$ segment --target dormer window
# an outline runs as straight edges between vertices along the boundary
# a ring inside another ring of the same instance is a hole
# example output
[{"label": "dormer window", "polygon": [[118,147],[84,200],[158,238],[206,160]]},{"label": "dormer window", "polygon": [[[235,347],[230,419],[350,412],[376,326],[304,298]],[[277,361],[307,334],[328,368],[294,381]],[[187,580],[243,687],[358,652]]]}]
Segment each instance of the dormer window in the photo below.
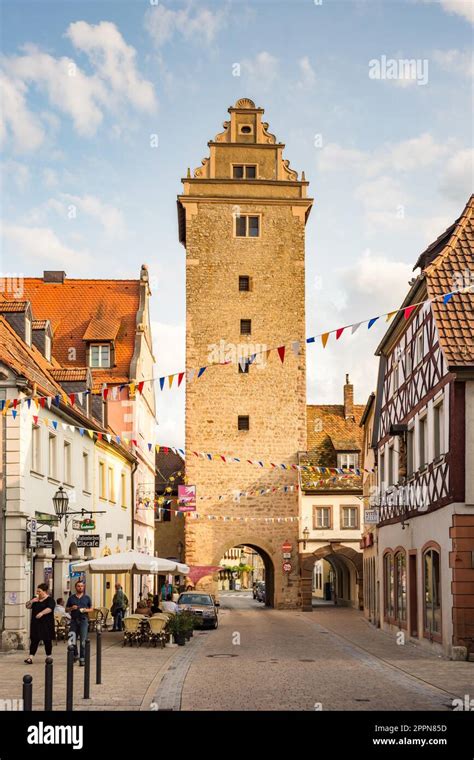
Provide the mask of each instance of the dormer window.
[{"label": "dormer window", "polygon": [[25,317],[25,343],[29,346],[31,346],[32,342],[32,327],[31,320],[27,317]]},{"label": "dormer window", "polygon": [[90,344],[89,365],[92,368],[109,368],[111,365],[111,351],[109,343],[98,344]]},{"label": "dormer window", "polygon": [[51,339],[49,335],[45,335],[45,357],[50,363],[51,359]]}]

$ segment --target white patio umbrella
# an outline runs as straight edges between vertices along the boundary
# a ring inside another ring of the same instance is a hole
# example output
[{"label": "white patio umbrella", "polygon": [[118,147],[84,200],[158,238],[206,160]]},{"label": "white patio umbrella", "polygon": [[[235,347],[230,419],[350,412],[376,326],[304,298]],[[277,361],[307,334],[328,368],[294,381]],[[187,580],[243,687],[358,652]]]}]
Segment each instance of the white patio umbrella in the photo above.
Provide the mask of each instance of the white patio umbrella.
[{"label": "white patio umbrella", "polygon": [[102,557],[85,561],[80,561],[72,564],[73,571],[87,571],[91,573],[114,574],[120,574],[129,572],[133,574],[142,574],[177,573],[185,575],[189,572],[189,567],[182,563],[141,553],[134,550],[125,552],[112,554]]}]

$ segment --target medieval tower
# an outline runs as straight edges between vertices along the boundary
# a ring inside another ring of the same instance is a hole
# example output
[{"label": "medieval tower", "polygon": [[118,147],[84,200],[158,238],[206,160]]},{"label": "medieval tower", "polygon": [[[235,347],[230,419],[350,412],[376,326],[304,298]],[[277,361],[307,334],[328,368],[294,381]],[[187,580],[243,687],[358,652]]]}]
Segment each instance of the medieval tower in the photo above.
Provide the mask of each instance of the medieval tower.
[{"label": "medieval tower", "polygon": [[[298,554],[298,472],[290,466],[297,463],[297,452],[306,449],[305,294],[305,227],[312,205],[303,173],[301,180],[283,157],[284,144],[278,142],[262,119],[264,111],[245,97],[229,108],[230,120],[223,123],[224,130],[208,143],[210,156],[183,180],[183,193],[178,198],[180,240],[186,249],[186,367],[189,375],[186,390],[186,480],[197,488],[196,515],[186,515],[185,527],[186,563],[193,565],[218,565],[226,550],[244,544],[258,550],[266,563],[267,603],[283,609],[300,605]],[[282,547],[285,542],[292,544],[291,570],[284,573]],[[215,591],[217,574],[201,578],[198,588]],[[198,379],[199,368],[208,366]]]}]

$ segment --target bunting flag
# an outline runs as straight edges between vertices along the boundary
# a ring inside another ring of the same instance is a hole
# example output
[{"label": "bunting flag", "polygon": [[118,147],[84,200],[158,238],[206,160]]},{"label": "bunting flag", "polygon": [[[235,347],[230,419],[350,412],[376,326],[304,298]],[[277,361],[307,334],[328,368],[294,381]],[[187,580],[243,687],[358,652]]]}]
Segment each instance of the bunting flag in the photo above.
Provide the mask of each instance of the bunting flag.
[{"label": "bunting flag", "polygon": [[[0,401],[0,410],[4,415],[11,405],[14,411],[18,410],[16,405],[26,402],[29,409],[32,401],[36,404],[36,408],[47,406],[50,410],[52,402],[59,408],[61,399],[66,406],[70,403],[73,407],[77,401],[82,407],[84,396],[94,393],[100,393],[106,401],[111,389],[113,401],[117,399],[117,395],[127,388],[130,399],[136,399],[136,390],[142,395],[145,383],[157,381],[162,392],[168,379],[168,389],[174,386],[174,376],[178,376],[177,387],[180,387],[185,376],[188,383],[193,381],[197,374],[197,379],[201,378],[208,367],[228,366],[231,361],[224,361],[202,366],[198,369],[189,369],[164,376],[140,380],[138,384],[134,381],[117,385],[113,383],[104,383],[100,392],[87,389],[69,394],[64,393],[46,394],[26,399],[13,399]],[[445,305],[456,295],[472,292],[473,288],[469,286],[429,299],[364,320],[305,338],[306,344],[315,344],[316,338],[320,338],[324,349],[332,332],[338,341],[346,329],[351,328],[351,335],[355,334],[362,324],[367,324],[369,330],[383,316],[388,323],[398,314],[403,313],[406,320],[410,317],[413,311],[418,307],[441,300]],[[263,355],[268,360],[273,348],[265,348],[245,359],[246,367],[254,362],[259,355]],[[293,353],[298,357],[300,349],[300,341],[294,340],[289,343]],[[283,365],[286,353],[286,345],[275,346]]]}]

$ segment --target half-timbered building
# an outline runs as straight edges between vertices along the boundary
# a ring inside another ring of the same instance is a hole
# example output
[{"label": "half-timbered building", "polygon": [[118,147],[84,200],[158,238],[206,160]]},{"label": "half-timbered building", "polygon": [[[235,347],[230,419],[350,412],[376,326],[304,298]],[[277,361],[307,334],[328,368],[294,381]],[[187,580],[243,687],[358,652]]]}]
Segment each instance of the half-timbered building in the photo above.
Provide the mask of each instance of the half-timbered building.
[{"label": "half-timbered building", "polygon": [[474,650],[474,290],[473,253],[474,249],[473,196],[458,219],[419,256],[414,269],[419,269],[399,312],[394,317],[376,353],[380,357],[373,443],[376,449],[378,465],[378,490],[372,503],[379,508],[378,541],[378,572],[382,628],[390,630],[405,630],[406,634],[449,655],[462,656]]}]

